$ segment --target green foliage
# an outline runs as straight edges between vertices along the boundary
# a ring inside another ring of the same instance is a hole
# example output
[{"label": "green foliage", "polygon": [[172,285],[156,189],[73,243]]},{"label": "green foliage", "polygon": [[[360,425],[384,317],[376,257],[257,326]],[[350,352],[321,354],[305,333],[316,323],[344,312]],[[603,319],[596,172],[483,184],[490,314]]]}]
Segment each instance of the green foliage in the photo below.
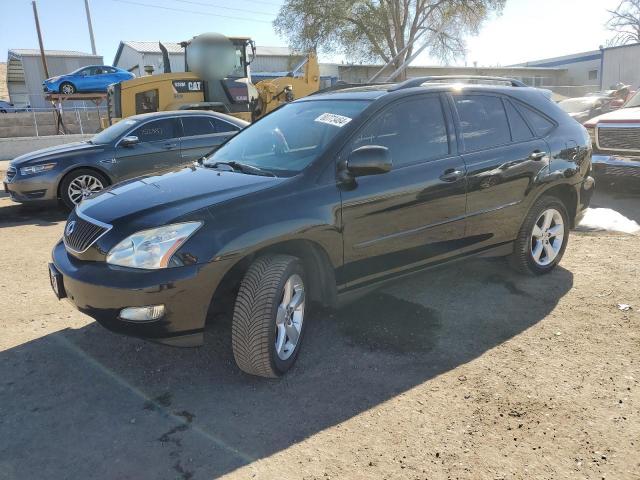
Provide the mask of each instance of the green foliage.
[{"label": "green foliage", "polygon": [[405,50],[394,64],[399,65],[426,41],[430,53],[444,61],[464,54],[465,47],[464,36],[477,33],[482,23],[492,11],[500,12],[506,0],[286,0],[274,23],[276,31],[287,38],[292,48],[298,51],[320,50],[326,53],[343,53],[352,61],[381,61],[388,62],[416,38],[417,42]]}]

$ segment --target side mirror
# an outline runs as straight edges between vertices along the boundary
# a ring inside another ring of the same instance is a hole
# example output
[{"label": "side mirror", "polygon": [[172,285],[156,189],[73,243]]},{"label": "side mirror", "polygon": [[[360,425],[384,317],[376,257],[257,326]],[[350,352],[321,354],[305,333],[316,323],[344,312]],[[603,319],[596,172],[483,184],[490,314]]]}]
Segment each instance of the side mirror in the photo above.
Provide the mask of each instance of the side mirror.
[{"label": "side mirror", "polygon": [[389,172],[392,168],[392,161],[390,153],[387,147],[375,145],[367,145],[358,148],[351,152],[345,166],[348,173],[354,177],[383,174]]},{"label": "side mirror", "polygon": [[136,136],[126,136],[121,140],[120,145],[124,147],[132,147],[137,144],[139,143],[139,138]]}]

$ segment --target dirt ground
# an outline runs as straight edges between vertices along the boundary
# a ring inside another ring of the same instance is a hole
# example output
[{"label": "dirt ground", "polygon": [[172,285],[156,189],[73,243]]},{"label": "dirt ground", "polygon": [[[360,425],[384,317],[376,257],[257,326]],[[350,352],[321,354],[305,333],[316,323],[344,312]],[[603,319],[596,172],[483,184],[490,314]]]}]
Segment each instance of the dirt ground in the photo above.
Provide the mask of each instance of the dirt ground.
[{"label": "dirt ground", "polygon": [[[338,312],[316,311],[308,321],[305,344],[297,365],[286,377],[272,382],[239,373],[232,360],[229,322],[219,318],[207,331],[205,348],[174,349],[112,334],[64,303],[56,301],[49,287],[46,267],[51,248],[62,232],[65,215],[57,211],[29,210],[13,205],[3,196],[0,209],[0,479],[208,479],[220,477],[239,479],[640,479],[640,236],[619,233],[573,232],[561,267],[543,278],[527,278],[511,272],[502,260],[475,260],[416,276],[386,288]],[[640,222],[640,195],[599,193],[593,202]],[[630,310],[620,310],[618,304],[630,304]]]}]

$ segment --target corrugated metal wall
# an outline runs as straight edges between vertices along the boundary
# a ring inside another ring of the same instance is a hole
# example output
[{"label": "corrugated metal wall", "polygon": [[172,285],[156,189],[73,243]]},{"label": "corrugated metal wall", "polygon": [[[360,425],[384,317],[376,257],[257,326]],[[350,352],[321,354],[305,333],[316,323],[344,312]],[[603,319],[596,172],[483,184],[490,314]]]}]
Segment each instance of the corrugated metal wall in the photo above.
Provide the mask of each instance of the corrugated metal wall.
[{"label": "corrugated metal wall", "polygon": [[[44,94],[42,88],[42,83],[45,79],[45,75],[40,56],[22,56],[21,60],[24,71],[24,83],[8,82],[8,86],[9,94],[13,103],[17,105],[29,104],[34,108],[44,108],[52,106],[44,100]],[[103,58],[90,56],[82,57],[60,57],[50,56],[46,58],[50,76],[63,75],[84,66],[103,63]]]},{"label": "corrugated metal wall", "polygon": [[640,44],[619,47],[605,49],[603,63],[602,88],[607,89],[619,82],[632,85],[635,90],[640,86]]}]

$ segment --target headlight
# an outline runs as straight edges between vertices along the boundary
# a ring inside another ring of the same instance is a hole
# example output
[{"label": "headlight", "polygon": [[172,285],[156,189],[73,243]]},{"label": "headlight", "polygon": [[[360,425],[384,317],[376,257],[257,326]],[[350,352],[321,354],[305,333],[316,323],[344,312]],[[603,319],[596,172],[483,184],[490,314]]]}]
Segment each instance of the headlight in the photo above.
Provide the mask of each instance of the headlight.
[{"label": "headlight", "polygon": [[42,164],[24,167],[20,168],[21,175],[30,175],[34,174],[39,173],[53,169],[56,165],[56,163],[50,163],[48,164]]},{"label": "headlight", "polygon": [[106,260],[108,264],[145,269],[158,269],[167,267],[172,256],[187,239],[201,226],[203,222],[185,222],[137,232],[118,243],[108,254]]}]

